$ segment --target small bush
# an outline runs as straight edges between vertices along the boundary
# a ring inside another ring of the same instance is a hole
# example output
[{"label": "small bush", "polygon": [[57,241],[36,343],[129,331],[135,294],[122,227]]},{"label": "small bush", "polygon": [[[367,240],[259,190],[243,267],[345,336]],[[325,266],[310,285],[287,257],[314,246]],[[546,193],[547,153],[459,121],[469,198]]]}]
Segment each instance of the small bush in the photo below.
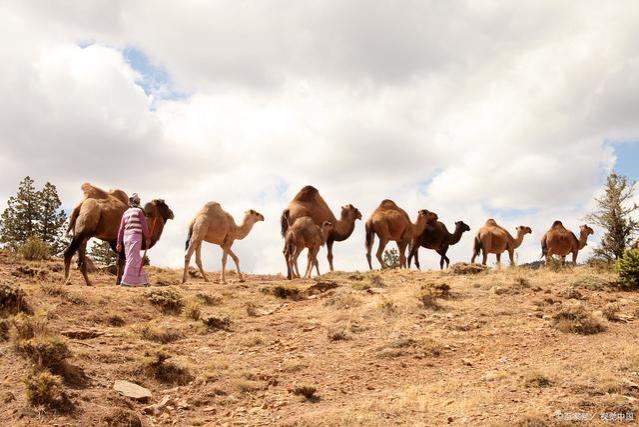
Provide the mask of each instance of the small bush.
[{"label": "small bush", "polygon": [[111,315],[106,319],[107,323],[111,326],[118,327],[125,326],[126,322],[121,316],[117,315]]},{"label": "small bush", "polygon": [[624,289],[631,290],[639,289],[639,249],[633,249],[625,252],[622,258],[619,259],[616,264],[616,268],[619,275],[619,286]]},{"label": "small bush", "polygon": [[565,266],[562,262],[562,260],[553,256],[549,257],[546,257],[546,266],[550,271],[555,272],[560,272]]},{"label": "small bush", "polygon": [[295,386],[292,391],[293,394],[302,396],[308,400],[314,400],[318,398],[316,395],[317,390],[316,387],[306,384],[301,384]]},{"label": "small bush", "polygon": [[36,372],[32,373],[25,378],[24,381],[26,388],[27,399],[31,405],[42,405],[48,407],[56,407],[63,396],[62,379],[60,376],[51,374],[51,373],[45,370],[45,371]]},{"label": "small bush", "polygon": [[169,354],[163,351],[154,351],[156,352],[145,353],[145,360],[143,364],[146,371],[157,380],[163,383],[172,384],[184,385],[193,379],[193,377],[188,368],[179,365],[173,362],[167,362],[171,357]]},{"label": "small bush", "polygon": [[14,316],[12,320],[11,337],[16,348],[21,341],[31,339],[38,335],[46,335],[48,331],[46,317],[38,315],[34,316],[28,316],[23,313],[19,313],[18,315]]},{"label": "small bush", "polygon": [[19,253],[27,260],[45,260],[49,258],[50,254],[50,248],[44,241],[37,237],[31,235],[26,241],[23,246],[19,249]]},{"label": "small bush", "polygon": [[10,321],[6,319],[0,319],[0,343],[1,341],[5,341],[9,338],[10,322]]},{"label": "small bush", "polygon": [[107,426],[120,427],[142,427],[142,423],[139,416],[135,412],[121,407],[118,407],[111,410],[107,415],[102,418],[102,422]]},{"label": "small bush", "polygon": [[529,387],[547,387],[551,385],[552,381],[546,376],[543,373],[535,371],[531,371],[524,376],[523,381],[524,386]]},{"label": "small bush", "polygon": [[223,301],[223,300],[220,296],[214,295],[210,295],[206,293],[202,292],[199,292],[195,294],[195,298],[201,302],[199,303],[201,303],[208,306],[214,306],[221,305]]},{"label": "small bush", "polygon": [[146,323],[139,328],[139,333],[141,338],[146,340],[164,344],[170,343],[182,338],[182,334],[179,331],[172,328],[159,325],[151,324]]},{"label": "small bush", "polygon": [[301,290],[292,286],[277,285],[273,288],[271,292],[275,297],[283,299],[289,299],[297,301],[303,299],[303,296]]},{"label": "small bush", "polygon": [[231,321],[229,317],[225,315],[206,315],[201,317],[201,321],[210,329],[216,329],[229,330],[231,325]]},{"label": "small bush", "polygon": [[195,320],[199,320],[201,313],[201,304],[195,300],[191,300],[186,303],[186,304],[183,311],[184,316],[190,319]]},{"label": "small bush", "polygon": [[38,367],[50,369],[56,371],[63,367],[66,359],[72,355],[65,342],[60,337],[52,336],[37,336],[27,340],[23,340],[18,343],[16,349],[30,358]]},{"label": "small bush", "polygon": [[619,316],[620,306],[618,303],[609,303],[602,309],[602,313],[605,318],[610,321],[618,321],[620,320]]},{"label": "small bush", "polygon": [[333,327],[328,330],[327,335],[329,340],[334,341],[350,340],[352,338],[349,327],[345,325],[338,325],[340,326]]},{"label": "small bush", "polygon": [[383,263],[385,268],[395,269],[400,267],[400,258],[397,249],[393,248],[384,251],[382,257]]},{"label": "small bush", "polygon": [[382,296],[379,303],[379,307],[385,315],[392,315],[397,314],[398,310],[397,306],[394,301],[391,300],[383,296]]},{"label": "small bush", "polygon": [[21,288],[5,284],[0,284],[0,317],[4,317],[8,315],[13,315],[22,312],[22,313],[31,314],[32,312],[26,299],[26,294]]},{"label": "small bush", "polygon": [[437,301],[438,294],[430,287],[422,287],[417,296],[418,301],[422,304],[423,308],[432,310],[436,311],[442,309],[442,307]]},{"label": "small bush", "polygon": [[451,271],[455,274],[461,275],[476,274],[482,273],[488,271],[488,267],[484,265],[479,264],[461,263],[456,263],[451,266]]},{"label": "small bush", "polygon": [[606,327],[595,317],[581,305],[575,305],[563,309],[554,316],[554,323],[556,328],[563,332],[568,332],[586,335],[594,334],[605,331]]},{"label": "small bush", "polygon": [[180,293],[173,289],[169,288],[163,288],[161,289],[154,289],[146,293],[146,296],[150,303],[158,307],[164,314],[179,314],[183,307],[183,299]]}]

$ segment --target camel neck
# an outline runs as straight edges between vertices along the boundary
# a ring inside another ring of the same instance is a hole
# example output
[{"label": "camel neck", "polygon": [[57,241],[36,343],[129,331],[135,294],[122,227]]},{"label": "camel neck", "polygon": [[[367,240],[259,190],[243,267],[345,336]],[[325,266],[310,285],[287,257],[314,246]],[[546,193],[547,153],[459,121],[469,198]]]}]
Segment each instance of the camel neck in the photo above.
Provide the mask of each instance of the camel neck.
[{"label": "camel neck", "polygon": [[236,240],[241,240],[247,236],[250,232],[255,222],[245,219],[241,225],[240,226],[236,226]]},{"label": "camel neck", "polygon": [[583,249],[587,244],[587,242],[588,234],[584,233],[581,233],[578,242],[578,246],[579,250]]},{"label": "camel neck", "polygon": [[341,241],[347,239],[352,233],[354,229],[355,221],[354,219],[346,218],[342,218],[336,222],[333,230],[331,234],[336,238],[333,240]]},{"label": "camel neck", "polygon": [[151,237],[150,247],[153,247],[159,240],[163,231],[164,223],[161,219],[156,217],[153,217],[148,219],[149,232]]},{"label": "camel neck", "polygon": [[453,234],[448,233],[448,241],[449,245],[453,245],[457,243],[458,243],[462,236],[464,231],[461,227],[457,226]]},{"label": "camel neck", "polygon": [[514,239],[513,240],[513,249],[515,249],[519,247],[522,243],[525,235],[524,233],[518,233],[517,237]]}]

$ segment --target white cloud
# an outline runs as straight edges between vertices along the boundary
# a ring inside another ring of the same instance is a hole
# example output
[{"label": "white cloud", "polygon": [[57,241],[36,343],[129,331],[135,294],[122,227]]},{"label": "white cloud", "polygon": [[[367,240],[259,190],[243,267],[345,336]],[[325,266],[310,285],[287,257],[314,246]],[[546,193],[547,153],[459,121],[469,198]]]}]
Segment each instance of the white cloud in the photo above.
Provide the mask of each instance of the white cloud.
[{"label": "white cloud", "polygon": [[[352,202],[367,216],[383,198],[393,198],[413,216],[422,207],[437,211],[451,231],[455,220],[463,220],[474,228],[451,251],[453,261],[470,259],[473,233],[492,215],[511,229],[523,223],[535,229],[520,250],[520,262],[538,258],[540,237],[554,219],[561,219],[576,231],[604,172],[614,165],[614,155],[604,143],[606,137],[637,137],[639,126],[633,116],[639,103],[639,48],[633,36],[639,20],[638,5],[631,1],[603,5],[599,2],[405,2],[400,6],[366,2],[180,2],[155,2],[152,9],[144,1],[43,4],[17,0],[0,5],[0,60],[7,65],[0,76],[0,165],[3,171],[0,199],[3,203],[25,174],[57,184],[67,208],[79,201],[83,181],[166,199],[177,217],[151,255],[154,262],[174,266],[181,265],[187,224],[204,202],[218,200],[239,222],[245,209],[254,208],[267,217],[236,249],[247,271],[282,272],[279,214],[301,185],[316,185],[337,214],[341,205]],[[138,85],[141,75],[122,57],[122,49],[134,45],[170,74],[176,88],[192,93],[187,99],[157,100]],[[350,240],[335,245],[337,268],[365,269],[363,226],[359,222]],[[204,251],[208,268],[219,268],[219,252]],[[429,252],[424,265],[436,266],[437,256]]]}]

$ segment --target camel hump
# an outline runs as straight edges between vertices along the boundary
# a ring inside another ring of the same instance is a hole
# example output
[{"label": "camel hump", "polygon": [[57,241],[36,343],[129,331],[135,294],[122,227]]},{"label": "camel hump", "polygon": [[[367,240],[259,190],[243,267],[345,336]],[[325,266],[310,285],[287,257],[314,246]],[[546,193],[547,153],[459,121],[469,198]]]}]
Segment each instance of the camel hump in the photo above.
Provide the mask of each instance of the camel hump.
[{"label": "camel hump", "polygon": [[126,205],[128,205],[129,201],[128,200],[128,196],[123,190],[115,189],[109,191],[109,195],[110,195],[124,203]]},{"label": "camel hump", "polygon": [[563,225],[561,221],[557,220],[555,220],[552,225],[551,228],[553,228],[562,227],[563,229]]},{"label": "camel hump", "polygon": [[394,209],[398,208],[398,207],[395,202],[389,199],[385,199],[379,204],[380,208],[390,209]]},{"label": "camel hump", "polygon": [[296,194],[296,195],[293,200],[302,201],[310,201],[314,200],[315,196],[319,194],[319,192],[315,187],[308,185],[304,187]]},{"label": "camel hump", "polygon": [[497,226],[497,224],[495,220],[491,218],[487,220],[485,224],[487,226]]},{"label": "camel hump", "polygon": [[83,192],[85,199],[105,199],[109,196],[107,192],[87,182],[80,185]]}]

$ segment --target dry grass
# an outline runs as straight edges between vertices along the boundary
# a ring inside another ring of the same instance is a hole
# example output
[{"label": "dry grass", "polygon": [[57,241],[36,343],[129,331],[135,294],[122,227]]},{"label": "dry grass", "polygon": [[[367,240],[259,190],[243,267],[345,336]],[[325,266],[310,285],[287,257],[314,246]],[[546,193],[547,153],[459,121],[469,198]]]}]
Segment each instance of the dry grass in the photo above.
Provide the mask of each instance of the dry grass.
[{"label": "dry grass", "polygon": [[202,321],[207,328],[215,330],[216,329],[225,330],[229,330],[231,326],[231,318],[227,315],[221,315],[207,314],[202,316],[200,320]]},{"label": "dry grass", "polygon": [[530,371],[525,374],[522,382],[525,387],[537,387],[541,388],[551,386],[552,382],[543,372],[535,371]]},{"label": "dry grass", "polygon": [[191,299],[193,300],[188,300],[184,307],[183,311],[183,315],[187,318],[196,321],[200,319],[201,313],[201,304],[197,300]]},{"label": "dry grass", "polygon": [[157,289],[154,289],[147,291],[146,296],[149,302],[160,309],[164,314],[179,314],[181,311],[184,305],[181,293],[172,288],[161,288]]},{"label": "dry grass", "polygon": [[556,328],[561,331],[586,335],[596,334],[606,330],[606,326],[581,304],[569,306],[564,308],[556,314],[553,319]]},{"label": "dry grass", "polygon": [[45,370],[45,371],[34,372],[28,375],[24,378],[27,400],[32,405],[42,405],[49,408],[59,406],[64,394],[62,383],[62,379],[59,375],[54,375]]},{"label": "dry grass", "polygon": [[171,384],[183,385],[194,379],[188,368],[177,363],[168,360],[173,357],[166,352],[161,350],[145,353],[145,357],[142,366],[143,369],[151,376],[162,383]]},{"label": "dry grass", "polygon": [[182,331],[170,326],[162,324],[158,324],[155,322],[151,322],[139,325],[135,328],[142,339],[158,343],[165,344],[173,342],[183,338],[183,334]]}]

